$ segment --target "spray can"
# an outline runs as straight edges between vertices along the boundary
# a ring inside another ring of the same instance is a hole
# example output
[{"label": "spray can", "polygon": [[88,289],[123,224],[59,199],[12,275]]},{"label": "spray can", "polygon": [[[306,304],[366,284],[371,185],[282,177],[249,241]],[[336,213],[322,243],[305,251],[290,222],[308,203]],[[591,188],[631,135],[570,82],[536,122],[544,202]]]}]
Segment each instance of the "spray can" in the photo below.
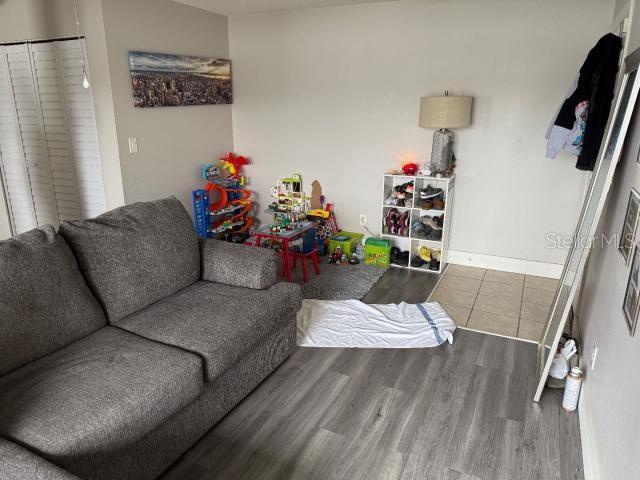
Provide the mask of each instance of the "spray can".
[{"label": "spray can", "polygon": [[577,367],[573,367],[567,375],[563,398],[562,405],[563,408],[568,411],[575,411],[577,407],[578,403],[583,375],[583,372]]}]

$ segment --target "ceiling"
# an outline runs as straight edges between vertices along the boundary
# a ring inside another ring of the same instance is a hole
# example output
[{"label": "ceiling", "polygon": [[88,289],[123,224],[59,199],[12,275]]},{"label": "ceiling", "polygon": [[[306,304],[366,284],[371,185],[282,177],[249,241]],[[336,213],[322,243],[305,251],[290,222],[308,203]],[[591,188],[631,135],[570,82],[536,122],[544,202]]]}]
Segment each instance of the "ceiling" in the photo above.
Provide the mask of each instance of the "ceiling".
[{"label": "ceiling", "polygon": [[237,15],[280,10],[307,8],[311,8],[381,2],[386,0],[174,0],[174,1],[217,13],[225,15]]}]

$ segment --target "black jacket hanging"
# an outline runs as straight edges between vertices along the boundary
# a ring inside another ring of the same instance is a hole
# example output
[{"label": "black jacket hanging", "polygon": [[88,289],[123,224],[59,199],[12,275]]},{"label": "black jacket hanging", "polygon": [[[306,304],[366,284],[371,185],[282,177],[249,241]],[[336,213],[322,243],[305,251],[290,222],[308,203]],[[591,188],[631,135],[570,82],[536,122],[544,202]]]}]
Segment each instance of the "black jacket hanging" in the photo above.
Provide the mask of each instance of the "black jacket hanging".
[{"label": "black jacket hanging", "polygon": [[581,170],[593,170],[605,130],[613,96],[622,42],[619,36],[609,33],[602,37],[589,53],[583,65],[580,70],[576,88],[570,96],[566,98],[553,125],[566,129],[572,130],[576,121],[576,108],[588,101],[581,151],[575,167]]}]

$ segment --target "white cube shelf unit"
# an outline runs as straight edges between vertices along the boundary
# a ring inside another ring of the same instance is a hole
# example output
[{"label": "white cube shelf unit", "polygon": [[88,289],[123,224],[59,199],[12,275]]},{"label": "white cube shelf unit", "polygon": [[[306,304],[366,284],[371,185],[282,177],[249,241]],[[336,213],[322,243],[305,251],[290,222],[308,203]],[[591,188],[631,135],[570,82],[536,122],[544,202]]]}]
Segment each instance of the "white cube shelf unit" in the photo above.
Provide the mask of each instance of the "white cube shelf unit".
[{"label": "white cube shelf unit", "polygon": [[[385,174],[383,180],[382,215],[381,225],[382,237],[390,240],[393,246],[397,247],[402,251],[410,251],[409,266],[392,264],[393,267],[403,268],[434,273],[442,273],[446,265],[449,240],[449,235],[454,194],[455,175],[441,177],[417,175],[417,176]],[[424,215],[432,217],[443,215],[442,235],[439,240],[427,238],[423,233],[414,231],[413,226]],[[421,208],[420,191],[428,186],[443,189],[444,209],[440,210]],[[405,206],[394,206],[386,205],[385,201],[391,194],[396,186],[414,181],[414,191],[412,201],[405,201]],[[402,234],[389,232],[386,225],[385,219],[390,208],[396,208],[400,213],[409,212],[409,224]],[[428,263],[418,267],[415,259],[421,246],[425,246],[440,256],[440,269],[430,271]]]}]

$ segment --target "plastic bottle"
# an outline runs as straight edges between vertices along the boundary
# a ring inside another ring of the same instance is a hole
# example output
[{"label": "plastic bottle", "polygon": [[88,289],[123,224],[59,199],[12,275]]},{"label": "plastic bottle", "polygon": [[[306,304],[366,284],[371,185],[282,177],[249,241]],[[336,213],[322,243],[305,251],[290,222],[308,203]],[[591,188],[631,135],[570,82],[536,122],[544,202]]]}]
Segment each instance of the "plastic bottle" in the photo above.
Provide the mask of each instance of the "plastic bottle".
[{"label": "plastic bottle", "polygon": [[563,408],[568,411],[575,411],[577,407],[581,388],[583,373],[578,367],[573,367],[567,376],[566,381],[563,398],[562,405]]}]

